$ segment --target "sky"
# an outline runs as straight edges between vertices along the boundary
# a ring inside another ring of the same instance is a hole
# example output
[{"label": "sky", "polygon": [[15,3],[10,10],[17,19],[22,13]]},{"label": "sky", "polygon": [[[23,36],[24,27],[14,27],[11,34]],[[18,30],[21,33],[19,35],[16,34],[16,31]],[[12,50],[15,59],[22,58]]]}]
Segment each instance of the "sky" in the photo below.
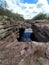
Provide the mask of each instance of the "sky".
[{"label": "sky", "polygon": [[4,1],[6,1],[7,7],[7,9],[11,10],[12,12],[20,14],[26,19],[31,19],[35,16],[40,13],[45,13],[49,14],[49,0],[0,0],[0,3],[4,3]]}]

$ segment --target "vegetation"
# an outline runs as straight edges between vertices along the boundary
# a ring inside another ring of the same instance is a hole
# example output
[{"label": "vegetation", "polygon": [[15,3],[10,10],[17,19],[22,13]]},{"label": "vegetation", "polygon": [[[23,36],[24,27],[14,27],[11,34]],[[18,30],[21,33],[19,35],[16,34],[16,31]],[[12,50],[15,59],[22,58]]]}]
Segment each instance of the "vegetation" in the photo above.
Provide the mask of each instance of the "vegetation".
[{"label": "vegetation", "polygon": [[45,19],[49,19],[49,15],[41,13],[37,15],[31,20],[40,20],[43,19],[41,20]]},{"label": "vegetation", "polygon": [[3,16],[8,16],[10,19],[12,17],[17,19],[18,20],[24,20],[22,16],[16,13],[16,14],[11,12],[10,10],[4,9],[1,5],[0,7],[0,15]]}]

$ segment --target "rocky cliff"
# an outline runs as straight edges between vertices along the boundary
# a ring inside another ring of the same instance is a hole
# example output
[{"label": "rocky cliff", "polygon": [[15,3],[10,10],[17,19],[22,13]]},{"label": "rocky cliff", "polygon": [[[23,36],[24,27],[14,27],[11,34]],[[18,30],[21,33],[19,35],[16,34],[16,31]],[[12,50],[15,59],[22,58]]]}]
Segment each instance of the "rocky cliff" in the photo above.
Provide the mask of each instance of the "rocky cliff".
[{"label": "rocky cliff", "polygon": [[34,32],[35,37],[37,38],[39,42],[49,42],[49,20],[37,20],[33,23],[32,24],[32,28]]}]

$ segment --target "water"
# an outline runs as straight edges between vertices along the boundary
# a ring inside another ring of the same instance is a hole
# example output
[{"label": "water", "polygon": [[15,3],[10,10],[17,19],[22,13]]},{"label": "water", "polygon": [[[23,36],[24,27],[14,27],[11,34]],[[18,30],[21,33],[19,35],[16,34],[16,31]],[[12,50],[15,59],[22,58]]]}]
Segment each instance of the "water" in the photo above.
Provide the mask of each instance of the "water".
[{"label": "water", "polygon": [[33,33],[32,29],[30,28],[27,29],[26,28],[21,38],[21,41],[31,41],[30,37],[31,33]]}]

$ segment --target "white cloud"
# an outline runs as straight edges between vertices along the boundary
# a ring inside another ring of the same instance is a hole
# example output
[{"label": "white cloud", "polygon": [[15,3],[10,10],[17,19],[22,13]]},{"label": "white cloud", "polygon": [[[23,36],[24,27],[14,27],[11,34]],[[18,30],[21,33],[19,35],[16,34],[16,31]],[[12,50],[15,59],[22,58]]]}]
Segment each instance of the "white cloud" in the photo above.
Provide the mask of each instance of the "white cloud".
[{"label": "white cloud", "polygon": [[37,0],[39,1],[35,4],[33,4],[23,3],[23,0],[4,0],[6,1],[8,5],[8,9],[9,9],[16,13],[22,14],[25,19],[30,19],[36,15],[41,12],[45,13],[49,13],[49,6],[47,0]]},{"label": "white cloud", "polygon": [[40,8],[41,9],[43,13],[49,13],[49,6],[47,0],[38,0],[37,6],[38,10]]}]

